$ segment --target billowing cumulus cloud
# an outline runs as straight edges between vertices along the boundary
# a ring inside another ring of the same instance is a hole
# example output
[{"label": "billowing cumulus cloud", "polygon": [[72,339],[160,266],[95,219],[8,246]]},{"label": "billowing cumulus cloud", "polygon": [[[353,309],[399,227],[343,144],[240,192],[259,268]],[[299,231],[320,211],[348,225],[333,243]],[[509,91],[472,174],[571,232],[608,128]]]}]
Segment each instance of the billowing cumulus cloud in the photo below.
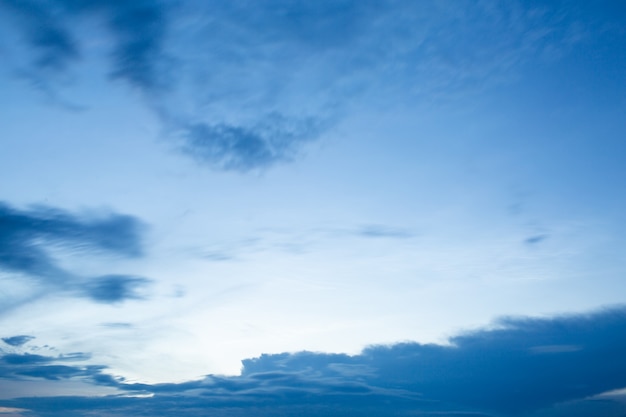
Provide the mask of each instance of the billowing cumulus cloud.
[{"label": "billowing cumulus cloud", "polygon": [[[529,8],[515,2],[456,2],[452,5],[438,2],[355,1],[351,0],[308,2],[285,0],[269,0],[253,5],[246,1],[185,2],[163,1],[80,1],[6,0],[2,3],[11,15],[32,55],[27,71],[42,85],[54,83],[53,74],[65,73],[80,57],[89,36],[98,36],[98,44],[108,45],[108,73],[113,80],[121,80],[141,93],[147,105],[158,115],[174,147],[204,165],[220,170],[251,171],[294,159],[310,141],[322,137],[355,101],[372,95],[384,107],[392,95],[410,101],[428,97],[430,102],[504,81],[516,67],[532,58],[565,50],[580,37],[573,19],[571,25],[562,24],[563,9]],[[78,33],[74,28],[86,22],[98,22],[99,33]]]},{"label": "billowing cumulus cloud", "polygon": [[[71,252],[83,252],[97,255],[103,252],[132,258],[142,256],[142,231],[144,227],[140,221],[132,216],[113,214],[101,216],[79,215],[55,208],[44,206],[37,206],[25,210],[17,209],[3,203],[0,206],[0,270],[31,279],[38,283],[41,291],[34,290],[31,296],[36,297],[52,291],[62,291],[92,298],[102,302],[114,302],[129,298],[137,298],[135,291],[137,287],[148,282],[145,278],[113,276],[90,279],[83,278],[61,266],[58,259],[51,253],[60,249]],[[2,308],[8,308],[30,300],[29,299],[7,300]],[[23,339],[9,339],[9,342],[17,343]]]},{"label": "billowing cumulus cloud", "polygon": [[211,375],[202,380],[179,383],[146,384],[129,382],[108,375],[103,367],[66,365],[59,362],[83,359],[83,354],[65,357],[50,357],[22,354],[4,355],[1,360],[3,378],[15,379],[31,377],[53,380],[64,378],[84,378],[94,384],[117,388],[121,396],[96,398],[76,397],[14,399],[0,402],[2,406],[30,408],[40,416],[54,415],[59,406],[71,416],[86,411],[105,416],[123,412],[141,415],[228,416],[253,415],[406,416],[424,415],[459,416],[558,416],[574,403],[590,410],[620,410],[622,396],[608,393],[626,387],[626,359],[622,356],[626,346],[626,308],[615,308],[594,313],[546,318],[504,318],[495,323],[493,328],[468,332],[452,338],[449,345],[409,343],[370,347],[357,355],[304,352],[263,355],[257,358],[244,360],[241,375],[232,377]]}]

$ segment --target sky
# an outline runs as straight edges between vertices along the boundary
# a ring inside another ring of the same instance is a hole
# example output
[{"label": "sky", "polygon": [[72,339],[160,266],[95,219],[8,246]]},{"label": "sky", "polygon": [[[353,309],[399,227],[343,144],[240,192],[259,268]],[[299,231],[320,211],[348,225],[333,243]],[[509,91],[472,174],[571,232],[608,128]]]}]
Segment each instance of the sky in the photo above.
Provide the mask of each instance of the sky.
[{"label": "sky", "polygon": [[623,417],[626,413],[626,192],[626,4],[620,1],[470,0],[259,0],[0,0],[0,417],[94,416],[264,416]]}]

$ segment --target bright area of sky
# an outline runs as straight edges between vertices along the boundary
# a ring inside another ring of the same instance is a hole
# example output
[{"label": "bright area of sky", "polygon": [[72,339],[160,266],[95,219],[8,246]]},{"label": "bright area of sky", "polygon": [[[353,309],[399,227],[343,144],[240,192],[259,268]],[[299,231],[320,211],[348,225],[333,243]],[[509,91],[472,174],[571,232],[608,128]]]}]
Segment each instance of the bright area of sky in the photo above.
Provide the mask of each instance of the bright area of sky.
[{"label": "bright area of sky", "polygon": [[[94,230],[107,220],[125,219],[134,231],[120,230],[140,251],[110,250],[77,238],[67,243],[62,231],[34,232],[20,222],[10,240],[0,239],[0,325],[2,336],[33,335],[32,352],[90,352],[90,363],[109,366],[107,373],[146,382],[190,380],[210,373],[239,374],[242,359],[287,351],[358,352],[367,345],[411,340],[442,343],[460,331],[485,326],[500,315],[541,315],[584,311],[623,302],[626,291],[626,192],[626,101],[624,4],[620,2],[344,2],[276,3],[262,8],[243,2],[176,2],[135,14],[96,2],[61,2],[43,13],[43,2],[4,1],[0,19],[0,192],[6,227],[17,217],[51,225],[61,217]],[[17,246],[47,261],[47,273],[12,262]],[[104,277],[100,287],[89,277]]]}]

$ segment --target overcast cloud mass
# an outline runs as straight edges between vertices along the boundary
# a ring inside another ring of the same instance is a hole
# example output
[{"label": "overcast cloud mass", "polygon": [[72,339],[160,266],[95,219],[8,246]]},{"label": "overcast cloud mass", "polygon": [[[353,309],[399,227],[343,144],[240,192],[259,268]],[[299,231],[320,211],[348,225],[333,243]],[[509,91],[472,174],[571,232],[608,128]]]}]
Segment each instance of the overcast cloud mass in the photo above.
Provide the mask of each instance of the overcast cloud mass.
[{"label": "overcast cloud mass", "polygon": [[43,0],[0,0],[0,416],[327,416],[624,417],[626,413],[626,255],[626,167],[626,5],[619,1],[473,1],[335,0],[331,1]]}]

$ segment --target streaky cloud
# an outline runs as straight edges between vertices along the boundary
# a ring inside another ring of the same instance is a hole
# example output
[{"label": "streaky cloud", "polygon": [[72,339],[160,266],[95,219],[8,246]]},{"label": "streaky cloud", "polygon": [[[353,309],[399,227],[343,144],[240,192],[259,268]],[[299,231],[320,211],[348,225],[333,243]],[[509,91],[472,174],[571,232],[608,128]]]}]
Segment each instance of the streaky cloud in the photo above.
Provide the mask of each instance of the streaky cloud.
[{"label": "streaky cloud", "polygon": [[143,233],[145,226],[136,218],[128,215],[110,214],[96,216],[85,214],[81,215],[48,206],[34,206],[29,209],[18,209],[0,202],[0,269],[28,277],[34,280],[39,288],[33,288],[33,295],[20,300],[13,300],[0,307],[1,311],[26,303],[53,291],[59,291],[88,297],[101,302],[112,302],[138,297],[137,289],[149,281],[145,278],[118,276],[108,276],[87,280],[60,266],[58,259],[50,254],[51,249],[62,248],[66,251],[98,255],[103,252],[130,258],[137,258],[143,255]]},{"label": "streaky cloud", "polygon": [[36,0],[3,0],[0,5],[13,12],[21,24],[26,40],[35,52],[35,58],[32,64],[37,72],[61,72],[66,70],[68,66],[80,57],[78,42],[66,28],[59,5],[53,5],[48,2],[43,2]]},{"label": "streaky cloud", "polygon": [[53,357],[27,353],[19,354],[6,354],[0,358],[4,363],[12,365],[28,365],[50,363],[64,361],[80,361],[89,359],[90,355],[80,352],[76,352],[70,354]]},{"label": "streaky cloud", "polygon": [[142,256],[142,246],[141,235],[143,226],[135,217],[114,214],[94,218],[76,215],[62,210],[46,206],[36,206],[28,210],[20,210],[0,202],[0,268],[25,273],[30,275],[57,279],[67,275],[45,251],[46,245],[60,245],[70,249],[79,250],[106,251],[130,257]]},{"label": "streaky cloud", "polygon": [[107,323],[102,323],[101,326],[116,329],[130,329],[134,327],[131,323],[123,322],[105,322]]},{"label": "streaky cloud", "polygon": [[8,257],[11,247],[17,247],[37,245],[39,241],[49,242],[79,249],[90,249],[103,250],[131,257],[137,257],[142,255],[142,247],[141,234],[143,230],[143,226],[139,220],[131,216],[125,215],[112,214],[101,216],[79,215],[48,206],[38,205],[26,210],[16,209],[5,203],[0,202],[0,225],[2,233],[0,243],[4,250],[2,254]]},{"label": "streaky cloud", "polygon": [[388,91],[405,100],[436,100],[502,82],[516,67],[549,51],[571,48],[574,22],[564,23],[558,19],[562,6],[555,4],[553,13],[538,13],[531,7],[493,2],[456,2],[453,6],[438,2],[415,3],[377,0],[357,1],[352,0],[311,2],[272,0],[253,5],[246,1],[183,2],[171,1],[43,0],[3,1],[26,36],[27,45],[35,57],[32,67],[44,87],[53,81],[44,67],[63,72],[80,58],[80,40],[73,23],[95,20],[102,25],[102,41],[110,50],[108,66],[111,78],[125,82],[140,93],[148,107],[157,114],[174,148],[211,169],[244,172],[264,169],[293,160],[307,144],[322,137],[358,99],[375,94],[384,106]]},{"label": "streaky cloud", "polygon": [[166,87],[167,69],[163,67],[168,61],[163,51],[163,45],[166,29],[166,20],[163,3],[152,1],[135,1],[131,2],[118,2],[112,10],[109,22],[109,26],[116,36],[118,41],[113,54],[115,65],[112,73],[113,77],[122,79],[145,90],[158,90]]},{"label": "streaky cloud", "polygon": [[163,50],[163,44],[167,29],[167,21],[166,14],[169,3],[162,1],[138,0],[129,2],[125,1],[91,0],[76,1],[72,0],[59,0],[67,13],[78,17],[87,16],[96,16],[102,20],[112,37],[113,50],[111,54],[112,68],[110,73],[113,78],[123,80],[145,92],[151,91],[156,92],[166,87],[167,57]]},{"label": "streaky cloud", "polygon": [[97,365],[84,365],[80,366],[62,364],[66,362],[85,361],[89,359],[91,355],[81,352],[76,352],[66,355],[52,356],[48,356],[26,353],[11,353],[0,356],[0,378],[7,380],[23,380],[26,378],[37,378],[47,380],[59,380],[79,377],[88,379],[93,376],[98,375],[105,367]]},{"label": "streaky cloud", "polygon": [[414,237],[414,233],[409,230],[405,229],[381,225],[368,225],[360,228],[357,232],[358,235],[371,238],[391,238],[404,239]]},{"label": "streaky cloud", "polygon": [[45,84],[46,72],[52,70],[58,73],[66,71],[71,64],[80,58],[80,44],[71,29],[74,20],[95,17],[103,21],[111,36],[112,51],[111,56],[112,68],[110,72],[112,78],[123,80],[143,91],[156,91],[164,87],[164,64],[167,60],[162,48],[166,27],[165,11],[167,7],[165,2],[140,0],[131,2],[99,0],[59,0],[52,2],[41,0],[3,0],[2,4],[17,17],[28,44],[34,50],[36,58],[33,63],[33,73],[37,74],[37,81]]},{"label": "streaky cloud", "polygon": [[536,245],[546,240],[549,236],[546,234],[540,234],[538,235],[530,236],[524,240],[524,243],[531,246]]},{"label": "streaky cloud", "polygon": [[8,354],[2,357],[2,361],[7,364],[13,365],[36,364],[48,363],[54,360],[53,358],[39,355],[29,354]]}]

